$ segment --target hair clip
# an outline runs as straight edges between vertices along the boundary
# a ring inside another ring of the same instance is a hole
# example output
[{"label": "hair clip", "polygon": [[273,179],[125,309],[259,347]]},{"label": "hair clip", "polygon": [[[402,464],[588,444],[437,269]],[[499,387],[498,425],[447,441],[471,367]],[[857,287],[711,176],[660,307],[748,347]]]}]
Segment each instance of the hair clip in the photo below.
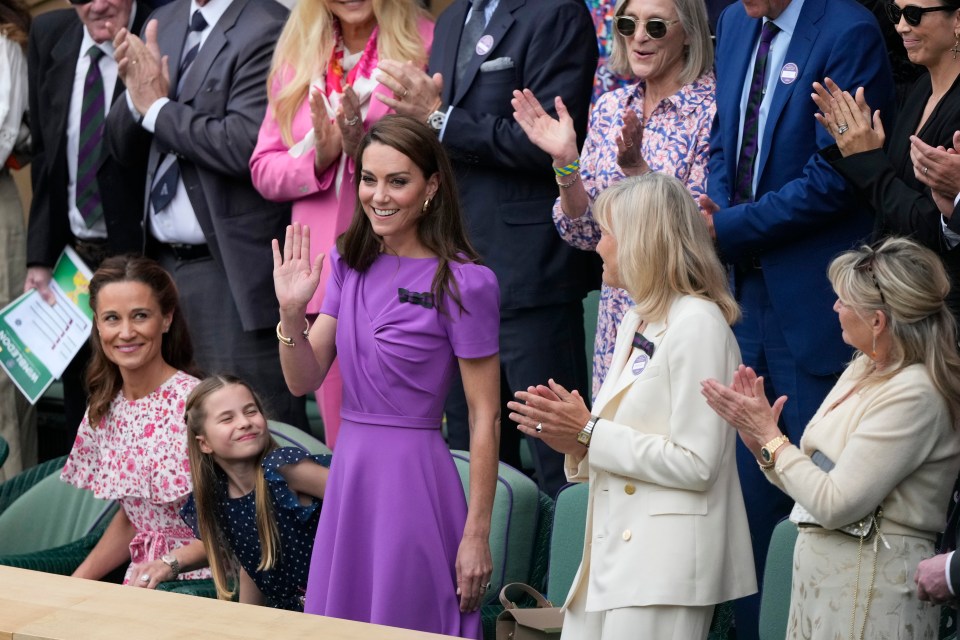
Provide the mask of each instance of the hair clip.
[{"label": "hair clip", "polygon": [[422,306],[427,309],[432,309],[434,306],[434,297],[432,293],[428,292],[423,292],[421,293],[409,291],[403,288],[398,288],[398,298],[401,303],[410,303]]}]

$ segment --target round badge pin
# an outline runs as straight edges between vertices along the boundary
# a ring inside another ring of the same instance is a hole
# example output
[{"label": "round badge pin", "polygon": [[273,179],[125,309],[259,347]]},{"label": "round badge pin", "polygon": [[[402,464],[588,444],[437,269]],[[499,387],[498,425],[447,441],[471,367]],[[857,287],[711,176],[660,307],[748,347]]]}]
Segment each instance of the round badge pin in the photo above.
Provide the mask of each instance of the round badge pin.
[{"label": "round badge pin", "polygon": [[490,35],[483,35],[477,43],[475,51],[477,55],[481,56],[487,54],[491,49],[493,45],[493,37]]},{"label": "round badge pin", "polygon": [[794,63],[790,62],[783,66],[780,73],[780,78],[781,82],[788,85],[794,82],[797,78],[799,74],[798,66]]},{"label": "round badge pin", "polygon": [[640,353],[635,359],[632,365],[632,373],[635,375],[640,375],[644,371],[648,364],[650,360],[649,356],[645,353]]}]

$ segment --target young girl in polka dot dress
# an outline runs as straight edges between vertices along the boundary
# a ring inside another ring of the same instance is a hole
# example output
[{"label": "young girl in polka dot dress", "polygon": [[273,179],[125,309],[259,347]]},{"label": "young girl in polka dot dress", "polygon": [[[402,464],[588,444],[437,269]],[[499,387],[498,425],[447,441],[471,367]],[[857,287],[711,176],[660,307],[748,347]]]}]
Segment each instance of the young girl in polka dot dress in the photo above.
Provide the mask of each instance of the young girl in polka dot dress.
[{"label": "young girl in polka dot dress", "polygon": [[330,456],[314,456],[296,447],[279,448],[269,432],[260,401],[247,384],[233,376],[214,376],[201,381],[187,400],[186,419],[189,428],[188,447],[194,491],[181,511],[183,518],[203,542],[219,597],[230,600],[239,590],[239,601],[301,611]]}]

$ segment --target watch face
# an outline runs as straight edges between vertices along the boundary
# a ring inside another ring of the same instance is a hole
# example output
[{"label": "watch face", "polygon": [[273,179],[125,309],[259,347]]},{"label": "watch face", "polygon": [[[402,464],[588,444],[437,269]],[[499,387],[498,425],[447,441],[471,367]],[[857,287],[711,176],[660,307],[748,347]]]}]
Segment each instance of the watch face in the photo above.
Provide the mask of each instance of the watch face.
[{"label": "watch face", "polygon": [[429,116],[428,121],[429,126],[438,131],[442,129],[445,122],[445,118],[446,114],[442,112],[435,112]]},{"label": "watch face", "polygon": [[772,462],[772,456],[770,451],[766,447],[762,447],[760,452],[764,462],[768,463]]}]

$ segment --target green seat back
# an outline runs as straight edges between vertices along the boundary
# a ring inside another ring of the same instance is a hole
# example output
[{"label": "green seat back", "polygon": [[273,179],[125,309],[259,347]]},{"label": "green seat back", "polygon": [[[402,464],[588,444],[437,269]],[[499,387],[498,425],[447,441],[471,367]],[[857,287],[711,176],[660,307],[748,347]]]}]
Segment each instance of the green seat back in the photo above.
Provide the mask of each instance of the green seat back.
[{"label": "green seat back", "polygon": [[554,512],[553,525],[550,543],[549,566],[547,581],[547,598],[558,606],[564,602],[571,586],[582,559],[586,520],[589,485],[585,483],[567,484],[558,491]]},{"label": "green seat back", "polygon": [[111,518],[117,507],[116,501],[96,499],[90,491],[79,489],[60,480],[58,471],[47,476],[26,491],[0,514],[0,555],[21,554],[44,550],[70,543],[88,534],[106,519]]},{"label": "green seat back", "polygon": [[268,428],[280,447],[295,446],[303,449],[313,454],[331,454],[332,452],[324,443],[312,435],[291,425],[273,420],[268,420]]},{"label": "green seat back", "polygon": [[789,614],[789,608],[791,593],[794,549],[798,533],[797,525],[785,518],[774,529],[769,546],[764,573],[759,620],[759,636],[761,640],[781,640],[786,636]]},{"label": "green seat back", "polygon": [[[490,587],[484,597],[484,603],[497,601],[502,585],[512,582],[530,582],[540,507],[540,493],[536,484],[526,475],[506,464],[499,463],[497,483],[491,521],[490,545],[493,567]],[[466,496],[469,501],[469,451],[452,450],[452,454],[457,467]]]}]

